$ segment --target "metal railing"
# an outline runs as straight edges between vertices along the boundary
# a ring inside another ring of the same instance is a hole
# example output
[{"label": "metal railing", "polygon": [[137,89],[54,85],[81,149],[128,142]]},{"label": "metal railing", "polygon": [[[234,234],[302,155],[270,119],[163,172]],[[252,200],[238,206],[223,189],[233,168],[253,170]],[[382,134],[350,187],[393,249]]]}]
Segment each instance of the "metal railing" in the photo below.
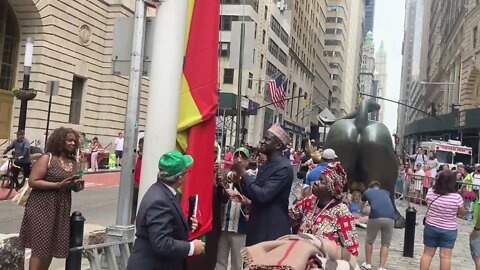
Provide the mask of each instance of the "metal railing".
[{"label": "metal railing", "polygon": [[[122,270],[126,268],[133,244],[133,240],[129,241],[110,242],[93,245],[88,245],[79,247],[75,247],[70,249],[71,252],[80,251],[82,252],[82,256],[88,259],[91,270],[100,270],[104,269],[113,270]],[[119,257],[117,255],[119,250]],[[104,266],[106,263],[106,269]]]}]

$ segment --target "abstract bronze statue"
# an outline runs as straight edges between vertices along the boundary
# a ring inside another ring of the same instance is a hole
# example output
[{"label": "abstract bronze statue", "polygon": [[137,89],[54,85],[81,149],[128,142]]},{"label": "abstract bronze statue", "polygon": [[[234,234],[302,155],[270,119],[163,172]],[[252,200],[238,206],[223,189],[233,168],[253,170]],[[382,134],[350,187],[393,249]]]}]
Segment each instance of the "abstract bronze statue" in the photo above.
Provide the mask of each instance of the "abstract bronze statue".
[{"label": "abstract bronze statue", "polygon": [[[383,189],[389,190],[394,203],[394,188],[398,172],[397,161],[393,146],[392,138],[388,129],[385,125],[376,121],[372,121],[368,119],[368,113],[379,111],[381,105],[369,99],[364,99],[359,106],[357,112],[351,114],[341,119],[335,121],[331,127],[326,140],[324,148],[330,148],[334,149],[345,168],[348,176],[348,183],[350,190],[358,190],[363,192],[371,181],[377,181],[381,183]],[[404,228],[404,218],[396,211],[396,217],[395,228]]]}]

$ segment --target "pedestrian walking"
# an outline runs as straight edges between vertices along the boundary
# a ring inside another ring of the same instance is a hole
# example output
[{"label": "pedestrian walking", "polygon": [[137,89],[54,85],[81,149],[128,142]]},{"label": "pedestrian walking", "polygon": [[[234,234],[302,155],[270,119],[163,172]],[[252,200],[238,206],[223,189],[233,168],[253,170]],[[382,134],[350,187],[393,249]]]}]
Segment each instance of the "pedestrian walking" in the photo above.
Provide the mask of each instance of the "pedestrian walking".
[{"label": "pedestrian walking", "polygon": [[72,129],[63,127],[57,129],[49,136],[45,154],[36,161],[29,179],[29,185],[32,189],[26,205],[20,232],[20,247],[32,249],[32,256],[30,260],[29,270],[48,270],[52,257],[61,258],[66,258],[69,253],[70,218],[71,202],[71,190],[79,191],[83,189],[83,182],[77,175],[77,166],[76,155],[80,142],[78,133]]},{"label": "pedestrian walking", "polygon": [[205,243],[199,240],[188,241],[188,232],[196,230],[198,223],[196,219],[192,217],[192,225],[190,229],[184,216],[177,198],[177,194],[176,189],[182,186],[187,169],[193,164],[192,156],[184,155],[177,151],[171,151],[161,156],[159,163],[159,172],[157,178],[157,182],[150,187],[142,199],[137,215],[136,224],[136,237],[132,253],[128,261],[127,270],[185,270],[187,267],[187,256],[199,255],[204,251]]},{"label": "pedestrian walking", "polygon": [[420,270],[428,270],[438,247],[440,250],[440,269],[450,269],[452,252],[457,236],[457,217],[463,217],[465,210],[462,197],[457,191],[456,176],[454,171],[447,170],[441,172],[433,188],[428,190],[426,200],[428,207],[425,215],[424,234],[424,250],[420,262]]},{"label": "pedestrian walking", "polygon": [[367,224],[367,235],[365,245],[366,262],[362,263],[362,269],[369,270],[373,269],[371,265],[372,261],[373,245],[379,232],[381,233],[381,238],[380,261],[378,270],[385,270],[385,267],[389,251],[389,247],[392,239],[395,217],[395,212],[391,197],[389,192],[381,188],[381,184],[376,181],[372,181],[369,185],[369,189],[365,191],[362,197],[360,207],[363,210],[366,206],[367,202],[370,207],[370,212]]},{"label": "pedestrian walking", "polygon": [[289,198],[293,179],[293,169],[288,159],[284,158],[283,151],[290,140],[288,133],[278,124],[274,124],[266,133],[260,144],[259,151],[267,155],[267,163],[259,167],[259,171],[255,179],[246,173],[248,162],[241,159],[236,159],[234,164],[235,180],[240,183],[240,192],[252,201],[247,231],[246,246],[250,246],[265,241],[274,240],[282,236],[290,233],[290,229],[288,213]]}]

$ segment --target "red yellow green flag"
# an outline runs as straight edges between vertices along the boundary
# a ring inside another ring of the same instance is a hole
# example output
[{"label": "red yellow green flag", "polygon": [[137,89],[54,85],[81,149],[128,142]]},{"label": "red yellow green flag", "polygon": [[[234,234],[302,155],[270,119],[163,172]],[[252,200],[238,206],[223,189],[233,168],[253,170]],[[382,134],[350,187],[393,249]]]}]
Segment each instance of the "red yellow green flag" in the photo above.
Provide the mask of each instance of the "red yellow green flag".
[{"label": "red yellow green flag", "polygon": [[177,141],[179,147],[193,157],[194,163],[186,177],[186,181],[182,188],[182,195],[181,204],[186,217],[188,213],[188,201],[190,196],[198,195],[197,218],[199,222],[199,229],[190,236],[196,238],[210,231],[212,227],[212,197],[214,173],[214,148],[218,94],[217,84],[218,80],[218,61],[219,9],[220,5],[219,0],[189,0],[186,40],[186,51],[180,98]]}]

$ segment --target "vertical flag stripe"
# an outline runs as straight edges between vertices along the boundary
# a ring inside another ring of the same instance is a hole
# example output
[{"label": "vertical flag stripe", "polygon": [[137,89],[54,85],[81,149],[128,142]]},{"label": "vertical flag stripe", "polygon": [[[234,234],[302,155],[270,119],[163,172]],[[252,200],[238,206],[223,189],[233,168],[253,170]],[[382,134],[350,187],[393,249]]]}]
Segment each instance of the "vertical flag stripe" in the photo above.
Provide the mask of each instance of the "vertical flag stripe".
[{"label": "vertical flag stripe", "polygon": [[218,100],[217,82],[218,58],[219,10],[220,5],[219,0],[189,0],[189,9],[188,26],[185,59],[180,99],[177,140],[177,145],[194,159],[194,164],[190,169],[191,173],[186,175],[185,183],[182,188],[182,196],[181,205],[186,217],[188,213],[188,201],[190,196],[198,195],[197,219],[199,223],[198,229],[190,235],[191,240],[205,234],[212,229],[212,205],[214,150],[216,120],[215,118]]}]

